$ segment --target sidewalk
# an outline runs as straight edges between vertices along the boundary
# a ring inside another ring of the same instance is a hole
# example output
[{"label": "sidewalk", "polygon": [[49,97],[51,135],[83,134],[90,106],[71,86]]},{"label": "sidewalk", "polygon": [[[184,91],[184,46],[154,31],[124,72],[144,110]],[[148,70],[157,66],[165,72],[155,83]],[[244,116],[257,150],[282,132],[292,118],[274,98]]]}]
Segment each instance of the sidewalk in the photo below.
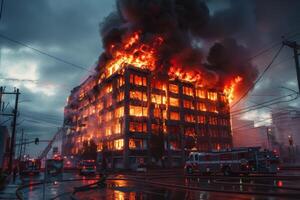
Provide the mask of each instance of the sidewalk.
[{"label": "sidewalk", "polygon": [[12,179],[9,184],[7,184],[3,190],[0,190],[0,200],[5,200],[3,199],[8,200],[17,199],[16,195],[16,191],[17,189],[21,184],[22,183],[18,176],[16,179],[15,183],[12,182]]}]

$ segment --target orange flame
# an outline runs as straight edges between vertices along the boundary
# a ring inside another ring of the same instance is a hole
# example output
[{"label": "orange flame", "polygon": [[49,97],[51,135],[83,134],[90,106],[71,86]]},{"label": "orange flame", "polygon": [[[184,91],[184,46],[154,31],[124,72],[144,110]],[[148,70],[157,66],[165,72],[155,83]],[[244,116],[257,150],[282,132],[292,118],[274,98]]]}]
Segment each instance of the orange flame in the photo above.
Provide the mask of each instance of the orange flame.
[{"label": "orange flame", "polygon": [[233,80],[232,80],[230,84],[229,85],[225,85],[223,92],[227,98],[230,104],[234,99],[235,94],[235,91],[236,87],[238,83],[240,83],[243,79],[242,77],[238,76]]},{"label": "orange flame", "polygon": [[200,72],[196,71],[183,71],[183,69],[179,67],[177,67],[171,66],[168,74],[171,78],[175,79],[178,78],[180,80],[190,82],[194,82],[201,83],[202,79],[202,76]]},{"label": "orange flame", "polygon": [[128,65],[132,65],[138,68],[153,70],[155,69],[156,61],[157,48],[162,44],[163,38],[159,36],[155,38],[151,45],[142,43],[141,41],[140,32],[135,32],[132,36],[125,40],[120,47],[114,46],[116,45],[111,45],[111,49],[110,49],[112,53],[113,59],[109,64],[108,62],[107,69],[108,77],[117,71],[121,68],[126,64]]},{"label": "orange flame", "polygon": [[[133,33],[130,37],[126,38],[121,44],[114,44],[110,46],[110,51],[112,55],[113,59],[107,64],[106,69],[106,77],[110,76],[126,65],[131,65],[138,68],[145,69],[152,71],[156,68],[158,49],[165,40],[160,36],[155,37],[152,42],[147,44],[143,43],[141,36],[141,32],[138,31]],[[169,70],[168,74],[171,79],[178,79],[184,81],[196,83],[199,86],[203,86],[204,74],[199,71],[191,71],[183,70],[183,67],[175,66],[172,65]],[[234,94],[237,84],[242,81],[242,77],[238,76],[224,87],[223,91],[227,98],[229,102],[232,102],[234,98]]]}]

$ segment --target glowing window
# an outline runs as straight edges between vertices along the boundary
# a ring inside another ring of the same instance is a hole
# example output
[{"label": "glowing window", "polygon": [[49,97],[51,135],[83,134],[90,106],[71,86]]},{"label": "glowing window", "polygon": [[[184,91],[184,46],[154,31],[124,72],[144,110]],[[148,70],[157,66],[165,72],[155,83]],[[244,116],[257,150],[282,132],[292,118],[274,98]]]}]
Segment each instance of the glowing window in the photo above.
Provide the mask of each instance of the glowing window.
[{"label": "glowing window", "polygon": [[206,91],[201,89],[197,89],[196,92],[196,96],[200,98],[204,98],[202,99],[206,98]]},{"label": "glowing window", "polygon": [[207,95],[208,95],[208,99],[214,101],[218,100],[217,99],[217,93],[215,92],[208,92]]},{"label": "glowing window", "polygon": [[206,111],[207,110],[206,107],[205,103],[197,102],[196,107],[197,105],[197,110],[202,111]]},{"label": "glowing window", "polygon": [[193,102],[188,100],[184,100],[183,103],[184,108],[193,109],[194,109]]},{"label": "glowing window", "polygon": [[105,136],[110,136],[112,134],[111,131],[111,126],[110,128],[109,126],[105,128]]},{"label": "glowing window", "polygon": [[144,143],[142,139],[129,139],[129,149],[135,149],[139,150],[146,149],[146,145],[144,145]]},{"label": "glowing window", "polygon": [[183,89],[183,94],[190,96],[193,96],[193,89],[189,87],[184,86]]},{"label": "glowing window", "polygon": [[119,102],[123,100],[124,100],[124,91],[120,92],[117,94],[117,101]]},{"label": "glowing window", "polygon": [[133,99],[141,101],[147,102],[147,96],[146,92],[136,91],[130,91],[130,98]]},{"label": "glowing window", "polygon": [[180,120],[180,117],[178,112],[170,112],[170,119],[173,120]]},{"label": "glowing window", "polygon": [[124,146],[124,140],[122,139],[117,139],[119,140],[114,140],[114,149],[117,150],[122,150]]},{"label": "glowing window", "polygon": [[201,115],[200,115],[198,116],[197,117],[198,123],[203,124],[205,123],[205,116]]},{"label": "glowing window", "polygon": [[144,116],[148,116],[147,107],[137,106],[130,105],[129,115],[130,114],[132,116],[137,116],[139,117]]},{"label": "glowing window", "polygon": [[117,122],[115,126],[115,134],[120,134],[121,132],[121,123],[119,122]]},{"label": "glowing window", "polygon": [[124,107],[123,106],[118,108],[115,110],[115,117],[118,118],[125,116],[124,115]]},{"label": "glowing window", "polygon": [[179,102],[178,98],[169,97],[171,98],[169,98],[170,101],[170,105],[173,106],[178,107],[179,106]]},{"label": "glowing window", "polygon": [[129,126],[129,130],[132,132],[147,132],[147,125],[146,123],[138,122],[130,122]]},{"label": "glowing window", "polygon": [[186,114],[185,117],[185,121],[188,122],[195,122],[194,116],[190,114]]},{"label": "glowing window", "polygon": [[106,93],[108,93],[112,92],[113,88],[112,89],[112,84],[108,84],[105,89]]},{"label": "glowing window", "polygon": [[190,127],[189,128],[185,128],[185,135],[188,136],[195,136],[195,129]]},{"label": "glowing window", "polygon": [[124,85],[125,83],[125,82],[123,77],[119,77],[118,82],[118,87],[120,87]]},{"label": "glowing window", "polygon": [[152,94],[151,97],[151,101],[152,103],[161,104],[165,104],[166,102],[166,97],[161,95],[156,94]]},{"label": "glowing window", "polygon": [[166,110],[163,110],[159,108],[154,108],[153,111],[153,115],[155,118],[159,118],[162,119],[160,118],[166,119]]},{"label": "glowing window", "polygon": [[136,75],[132,74],[130,74],[130,83],[133,84],[143,86],[147,86],[147,81],[146,77]]},{"label": "glowing window", "polygon": [[209,107],[208,111],[210,112],[213,112],[218,113],[216,105],[209,105],[208,109]]},{"label": "glowing window", "polygon": [[169,91],[177,94],[179,90],[178,87],[178,85],[173,84],[169,84]]}]

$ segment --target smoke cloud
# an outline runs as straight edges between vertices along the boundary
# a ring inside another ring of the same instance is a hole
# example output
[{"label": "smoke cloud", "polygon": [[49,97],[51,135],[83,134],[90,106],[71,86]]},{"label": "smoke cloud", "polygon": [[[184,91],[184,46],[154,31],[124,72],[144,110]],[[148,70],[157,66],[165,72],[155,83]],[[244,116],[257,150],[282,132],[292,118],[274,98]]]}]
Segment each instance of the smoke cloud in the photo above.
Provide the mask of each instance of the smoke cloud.
[{"label": "smoke cloud", "polygon": [[[223,86],[228,80],[238,76],[243,76],[243,88],[252,84],[257,75],[257,71],[251,63],[242,63],[243,59],[249,57],[250,54],[246,47],[239,45],[235,39],[223,39],[229,37],[236,31],[242,28],[245,17],[239,12],[247,5],[235,2],[229,9],[211,14],[206,3],[200,0],[189,0],[187,1],[177,0],[116,0],[116,9],[100,24],[100,32],[105,52],[100,56],[98,68],[102,67],[113,58],[113,53],[110,48],[111,45],[120,45],[124,39],[136,31],[141,31],[142,35],[142,42],[147,44],[152,43],[157,36],[162,36],[165,40],[157,50],[156,74],[167,74],[171,66],[176,66],[181,67],[183,71],[195,71],[201,73],[205,83],[211,86]],[[195,41],[217,41],[209,50],[205,49],[199,45],[194,45]],[[210,52],[206,56],[204,52]]]}]

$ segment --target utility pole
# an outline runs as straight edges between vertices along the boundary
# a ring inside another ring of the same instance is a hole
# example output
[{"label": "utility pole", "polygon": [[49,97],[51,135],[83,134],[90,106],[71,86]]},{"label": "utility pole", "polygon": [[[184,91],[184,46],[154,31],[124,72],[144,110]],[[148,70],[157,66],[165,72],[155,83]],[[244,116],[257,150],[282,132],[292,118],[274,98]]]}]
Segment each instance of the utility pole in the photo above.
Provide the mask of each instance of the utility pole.
[{"label": "utility pole", "polygon": [[298,87],[298,92],[300,92],[300,72],[299,59],[298,55],[299,56],[298,50],[300,50],[300,45],[295,41],[289,41],[285,40],[284,42],[283,40],[283,45],[287,46],[293,49],[295,62],[296,71],[297,75]]},{"label": "utility pole", "polygon": [[12,130],[11,142],[10,147],[9,164],[9,171],[12,172],[13,166],[13,159],[15,155],[15,143],[16,127],[17,123],[18,107],[19,94],[19,89],[17,89],[13,94],[17,95],[16,96],[15,102],[15,106],[13,111],[13,115]]}]

